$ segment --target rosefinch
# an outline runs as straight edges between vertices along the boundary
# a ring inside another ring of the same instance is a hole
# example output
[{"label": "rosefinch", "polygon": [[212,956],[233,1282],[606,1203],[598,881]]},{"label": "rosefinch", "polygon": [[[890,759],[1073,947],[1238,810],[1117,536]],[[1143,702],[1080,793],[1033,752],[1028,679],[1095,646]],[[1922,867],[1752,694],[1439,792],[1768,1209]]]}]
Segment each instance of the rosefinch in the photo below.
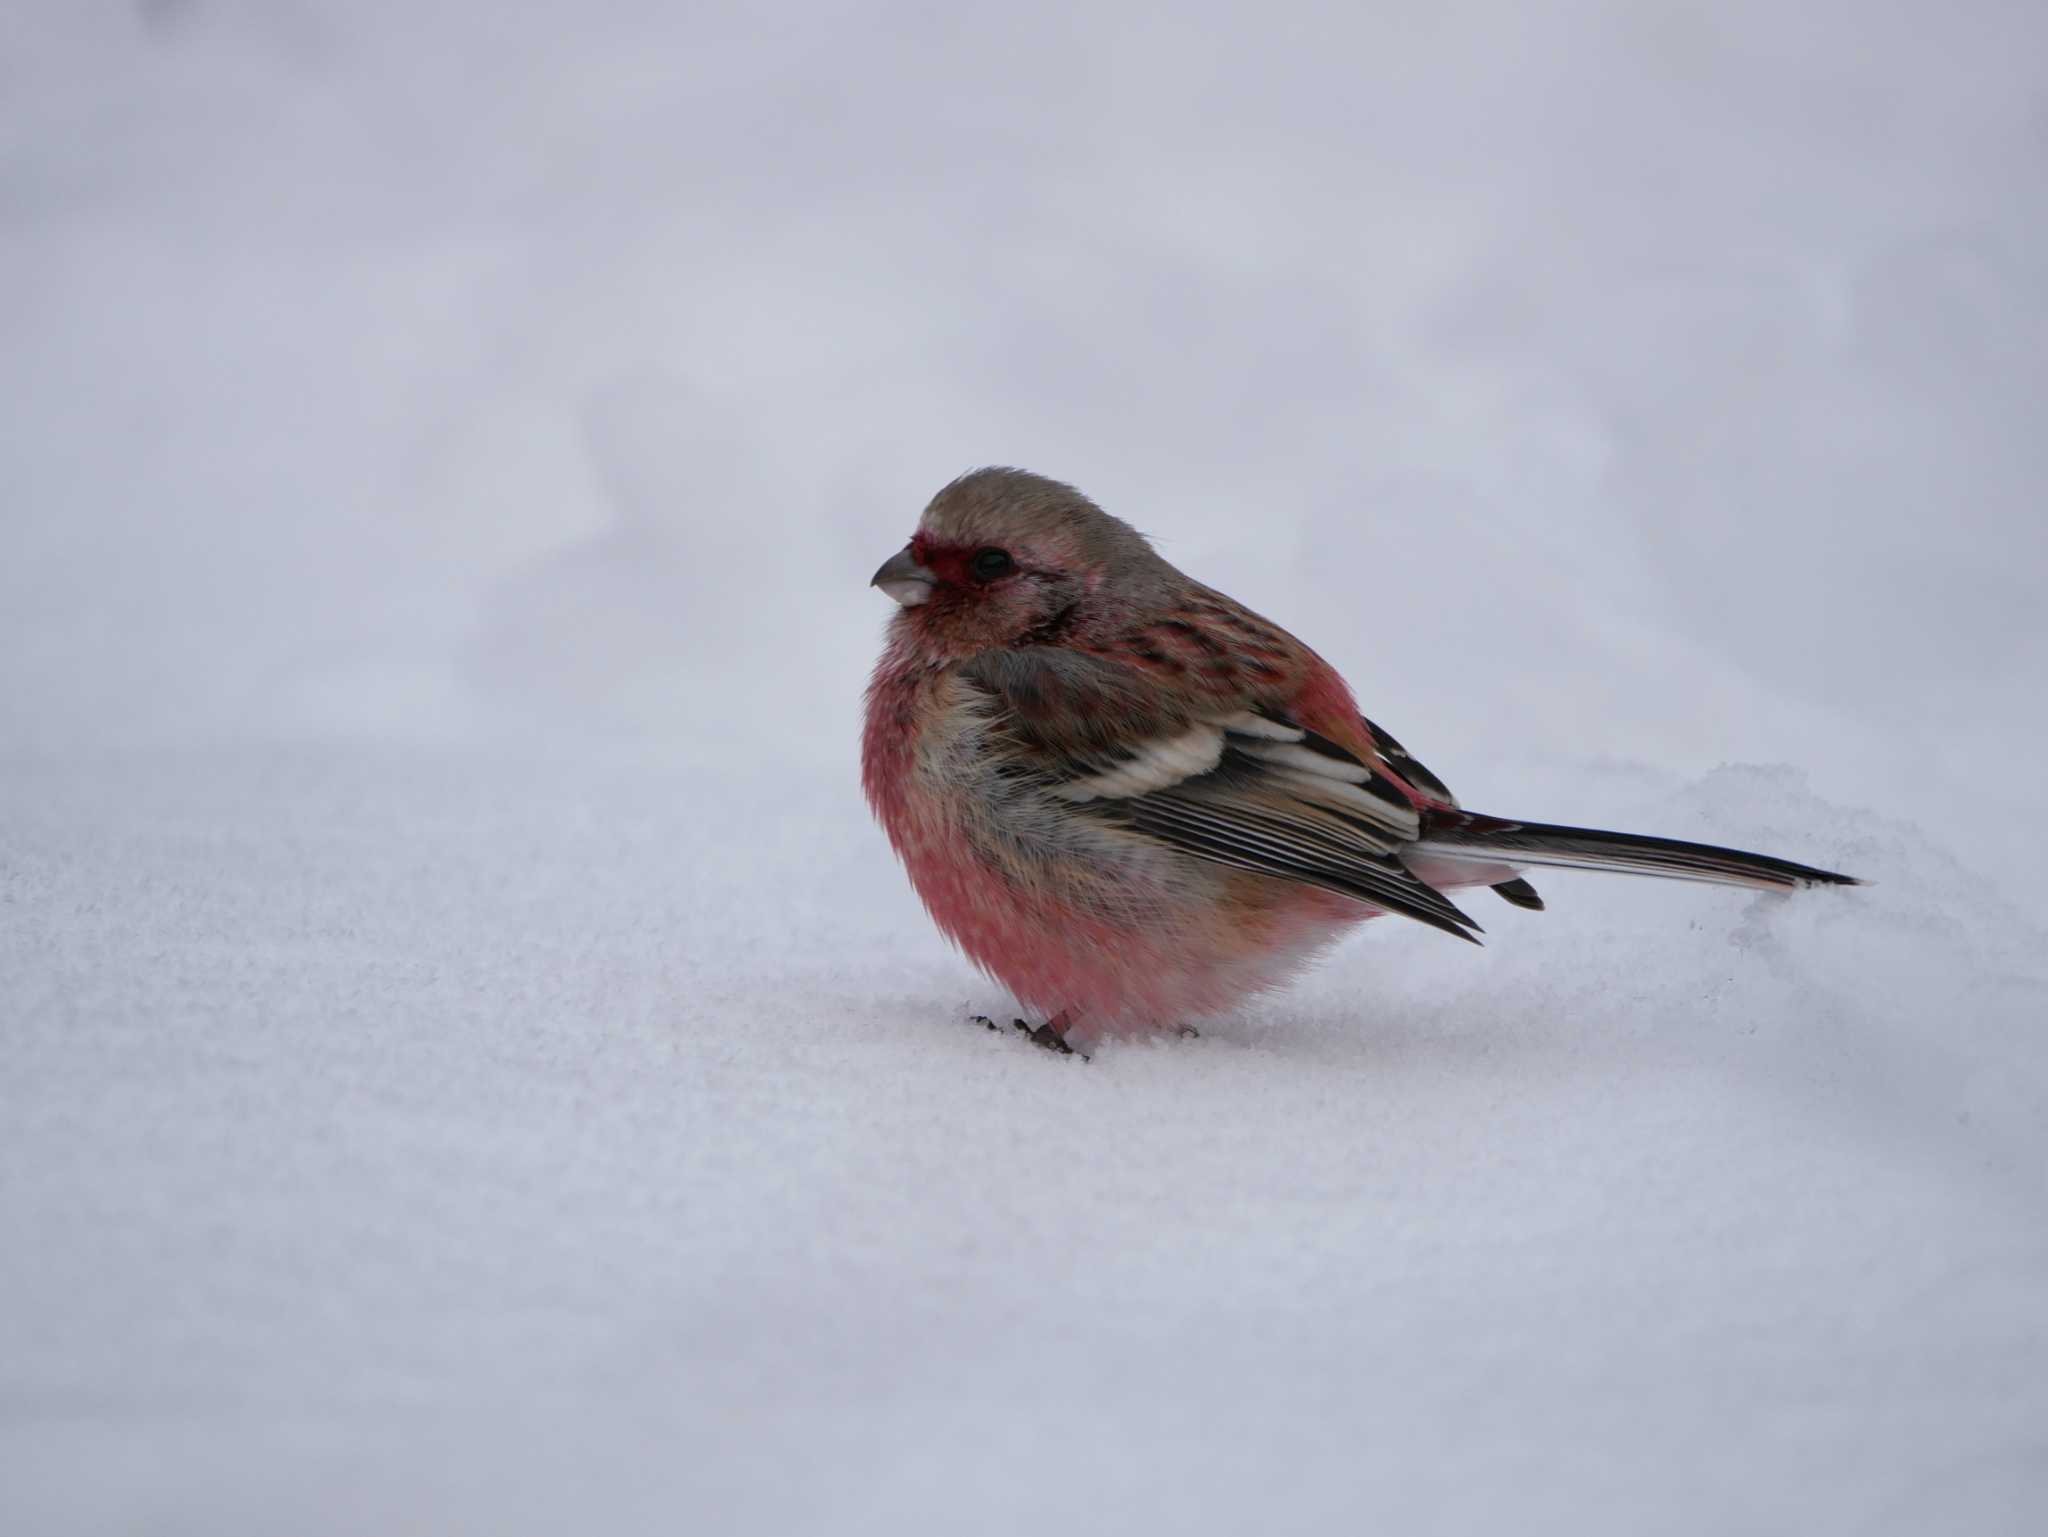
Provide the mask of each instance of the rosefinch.
[{"label": "rosefinch", "polygon": [[1445,784],[1362,714],[1337,671],[1288,632],[1174,568],[1137,532],[1068,486],[1015,469],[970,472],[937,493],[909,544],[872,578],[899,605],[868,691],[863,752],[864,791],[934,921],[973,961],[1049,1022],[1031,1033],[1043,1044],[1183,1025],[1283,984],[1353,925],[1384,912],[1404,914],[1469,941],[1480,927],[1444,893],[1484,885],[1520,908],[1543,907],[1522,866],[1595,868],[1780,890],[1852,879],[1778,858],[1659,838],[1507,820],[1460,809]]}]

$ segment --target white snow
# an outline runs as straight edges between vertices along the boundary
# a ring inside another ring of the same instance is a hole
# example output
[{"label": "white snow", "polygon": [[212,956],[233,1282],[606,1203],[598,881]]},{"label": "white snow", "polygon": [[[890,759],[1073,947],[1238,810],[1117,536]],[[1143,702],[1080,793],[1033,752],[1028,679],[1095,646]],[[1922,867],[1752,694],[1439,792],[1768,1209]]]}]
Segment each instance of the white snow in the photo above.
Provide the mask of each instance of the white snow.
[{"label": "white snow", "polygon": [[[2048,904],[2043,896],[2048,442],[2048,13],[2026,4],[1254,8],[592,7],[28,0],[0,23],[0,1530],[10,1534],[797,1531],[2030,1532],[2048,1524]],[[860,686],[890,605],[862,585],[943,479],[993,460],[1069,477],[1344,667],[1377,717],[1478,809],[1729,841],[1855,871],[1877,884],[1792,898],[1546,873],[1547,914],[1475,902],[1487,948],[1380,923],[1293,992],[1179,1039],[1062,1060],[967,1021],[1009,1006],[932,932],[859,800],[853,754]]]}]

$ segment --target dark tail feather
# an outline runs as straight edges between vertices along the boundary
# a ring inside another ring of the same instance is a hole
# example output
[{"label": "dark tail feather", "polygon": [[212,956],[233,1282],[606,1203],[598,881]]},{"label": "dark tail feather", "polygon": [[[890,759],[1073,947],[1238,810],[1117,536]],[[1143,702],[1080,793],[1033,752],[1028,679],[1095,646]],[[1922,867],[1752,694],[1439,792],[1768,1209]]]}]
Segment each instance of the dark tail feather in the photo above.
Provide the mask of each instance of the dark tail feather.
[{"label": "dark tail feather", "polygon": [[1526,880],[1519,878],[1494,884],[1491,889],[1506,901],[1520,908],[1535,911],[1544,911],[1545,903],[1534,887]]},{"label": "dark tail feather", "polygon": [[[1446,858],[1497,863],[1603,870],[1782,891],[1813,885],[1856,885],[1857,878],[1766,855],[1651,836],[1507,820],[1458,810],[1442,810],[1427,814],[1417,850]],[[1497,885],[1494,889],[1514,902],[1518,896]]]}]

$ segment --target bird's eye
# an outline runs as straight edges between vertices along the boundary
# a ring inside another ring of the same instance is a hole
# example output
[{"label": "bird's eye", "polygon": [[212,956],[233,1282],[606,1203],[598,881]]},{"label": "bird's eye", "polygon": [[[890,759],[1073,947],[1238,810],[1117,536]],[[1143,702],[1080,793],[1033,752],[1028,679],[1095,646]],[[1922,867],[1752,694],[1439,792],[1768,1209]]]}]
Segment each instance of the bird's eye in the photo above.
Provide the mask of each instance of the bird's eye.
[{"label": "bird's eye", "polygon": [[1015,563],[1007,551],[994,547],[986,547],[975,551],[968,561],[969,572],[978,582],[990,582],[1015,571]]}]

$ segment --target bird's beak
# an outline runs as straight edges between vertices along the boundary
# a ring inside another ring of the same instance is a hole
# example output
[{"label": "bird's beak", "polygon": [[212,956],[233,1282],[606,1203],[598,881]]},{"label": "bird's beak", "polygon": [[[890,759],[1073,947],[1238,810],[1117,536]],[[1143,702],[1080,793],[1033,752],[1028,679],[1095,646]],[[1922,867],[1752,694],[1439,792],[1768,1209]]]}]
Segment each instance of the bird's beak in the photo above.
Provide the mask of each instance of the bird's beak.
[{"label": "bird's beak", "polygon": [[900,605],[907,607],[923,604],[929,598],[936,579],[933,572],[915,559],[910,547],[906,546],[882,565],[873,576],[871,585],[880,589]]}]

